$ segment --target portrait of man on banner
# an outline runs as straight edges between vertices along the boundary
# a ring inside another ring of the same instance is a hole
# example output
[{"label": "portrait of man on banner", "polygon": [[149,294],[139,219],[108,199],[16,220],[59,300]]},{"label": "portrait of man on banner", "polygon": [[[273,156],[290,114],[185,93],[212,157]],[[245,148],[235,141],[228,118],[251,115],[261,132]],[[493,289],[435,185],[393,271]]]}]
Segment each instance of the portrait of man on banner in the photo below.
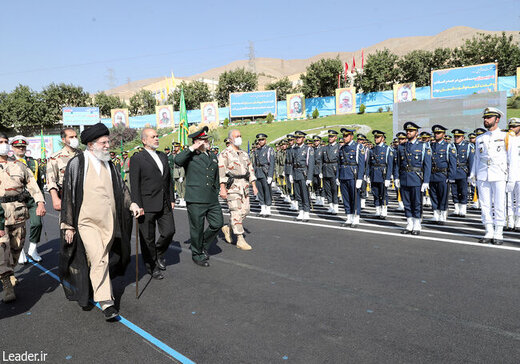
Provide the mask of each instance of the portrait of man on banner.
[{"label": "portrait of man on banner", "polygon": [[298,118],[305,117],[305,99],[303,94],[299,93],[300,94],[287,94],[287,116],[289,119],[294,118]]},{"label": "portrait of man on banner", "polygon": [[206,103],[201,103],[201,121],[207,123],[211,123],[219,120],[218,117],[218,107],[216,102],[208,102]]},{"label": "portrait of man on banner", "polygon": [[163,128],[168,128],[173,127],[174,123],[173,122],[173,106],[171,105],[163,105],[159,106],[156,106],[156,121],[157,127],[158,129]]},{"label": "portrait of man on banner", "polygon": [[113,109],[111,110],[112,122],[112,126],[115,127],[121,127],[119,126],[129,127],[128,109]]},{"label": "portrait of man on banner", "polygon": [[408,102],[412,101],[415,97],[415,84],[414,82],[412,83],[398,84],[394,85],[394,102],[398,102],[399,103],[404,102]]},{"label": "portrait of man on banner", "polygon": [[355,88],[345,88],[343,89],[336,89],[336,113],[341,114],[354,113],[356,109]]}]

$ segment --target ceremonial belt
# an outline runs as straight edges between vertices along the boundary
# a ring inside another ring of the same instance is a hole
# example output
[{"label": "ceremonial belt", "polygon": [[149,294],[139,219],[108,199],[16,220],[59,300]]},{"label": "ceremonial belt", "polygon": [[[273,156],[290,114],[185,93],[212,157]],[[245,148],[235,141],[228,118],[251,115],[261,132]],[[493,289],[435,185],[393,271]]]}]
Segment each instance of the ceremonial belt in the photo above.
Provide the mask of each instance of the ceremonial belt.
[{"label": "ceremonial belt", "polygon": [[307,168],[307,165],[305,165],[296,164],[295,163],[294,168],[304,169]]},{"label": "ceremonial belt", "polygon": [[375,163],[370,165],[373,167],[387,167],[387,164],[386,163],[378,164],[380,163]]},{"label": "ceremonial belt", "polygon": [[347,166],[357,166],[357,163],[349,162],[351,163],[347,162],[343,162],[342,165]]},{"label": "ceremonial belt", "polygon": [[432,169],[432,173],[447,173],[448,169],[446,168],[441,168],[433,167]]},{"label": "ceremonial belt", "polygon": [[339,162],[335,161],[326,161],[323,163],[328,164],[336,164]]},{"label": "ceremonial belt", "polygon": [[25,191],[16,195],[10,196],[6,196],[0,197],[0,203],[22,202],[25,202],[30,196],[29,192],[27,191]]},{"label": "ceremonial belt", "polygon": [[467,165],[467,163],[461,163],[457,162],[457,166],[458,168],[461,167],[466,167]]},{"label": "ceremonial belt", "polygon": [[226,177],[228,177],[228,180],[226,184],[226,188],[229,189],[232,185],[233,184],[235,179],[243,179],[248,180],[250,176],[250,174],[248,171],[246,174],[240,175],[232,175],[229,173],[226,174]]},{"label": "ceremonial belt", "polygon": [[407,166],[405,169],[406,172],[422,172],[422,168],[418,167]]}]

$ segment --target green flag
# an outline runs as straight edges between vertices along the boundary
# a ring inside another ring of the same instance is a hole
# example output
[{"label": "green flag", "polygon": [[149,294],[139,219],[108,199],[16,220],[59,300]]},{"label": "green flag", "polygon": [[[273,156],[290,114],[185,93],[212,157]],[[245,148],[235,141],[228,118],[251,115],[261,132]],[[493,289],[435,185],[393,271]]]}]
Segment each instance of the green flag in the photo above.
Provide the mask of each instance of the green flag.
[{"label": "green flag", "polygon": [[188,145],[188,128],[187,113],[185,103],[183,88],[181,88],[180,105],[180,111],[179,134],[179,141],[182,147]]},{"label": "green flag", "polygon": [[121,159],[121,170],[120,170],[122,178],[124,179],[125,177],[124,167],[123,158],[123,151],[124,153],[123,145],[123,141],[122,137],[120,141]]},{"label": "green flag", "polygon": [[41,156],[40,156],[42,160],[45,159],[46,159],[46,150],[44,138],[43,133],[43,129],[41,129]]}]

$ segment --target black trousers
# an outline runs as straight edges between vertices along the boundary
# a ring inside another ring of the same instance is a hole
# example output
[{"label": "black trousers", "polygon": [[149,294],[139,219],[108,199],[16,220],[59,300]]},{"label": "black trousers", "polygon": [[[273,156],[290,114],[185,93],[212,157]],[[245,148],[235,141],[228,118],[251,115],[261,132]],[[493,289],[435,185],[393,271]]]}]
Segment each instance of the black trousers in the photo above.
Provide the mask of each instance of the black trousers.
[{"label": "black trousers", "polygon": [[333,177],[324,177],[323,179],[324,193],[329,203],[338,204],[338,188],[336,184],[336,179]]},{"label": "black trousers", "polygon": [[374,203],[376,207],[388,205],[388,194],[386,189],[384,186],[384,182],[372,182],[371,185],[371,190],[374,197]]},{"label": "black trousers", "polygon": [[294,183],[294,190],[296,199],[298,202],[299,206],[299,210],[303,210],[305,212],[310,212],[310,197],[309,190],[306,184],[306,180],[295,180]]},{"label": "black trousers", "polygon": [[[139,229],[141,253],[146,267],[149,273],[153,272],[157,264],[157,259],[163,257],[167,251],[170,244],[175,233],[175,223],[173,214],[171,208],[167,207],[168,202],[165,200],[163,203],[163,207],[162,211],[156,212],[145,212],[145,215],[139,218]],[[156,224],[160,234],[159,238],[155,241]]]},{"label": "black trousers", "polygon": [[[451,188],[452,198],[454,203],[467,204],[468,200],[468,184],[466,178],[463,179],[457,179],[456,178],[455,183],[451,184]],[[472,200],[473,196],[473,195],[469,196]]]},{"label": "black trousers", "polygon": [[320,179],[319,174],[317,175],[313,175],[313,181],[312,179],[313,187],[313,191],[316,195],[316,197],[322,197],[323,195],[323,189],[321,185],[322,184],[322,180]]}]

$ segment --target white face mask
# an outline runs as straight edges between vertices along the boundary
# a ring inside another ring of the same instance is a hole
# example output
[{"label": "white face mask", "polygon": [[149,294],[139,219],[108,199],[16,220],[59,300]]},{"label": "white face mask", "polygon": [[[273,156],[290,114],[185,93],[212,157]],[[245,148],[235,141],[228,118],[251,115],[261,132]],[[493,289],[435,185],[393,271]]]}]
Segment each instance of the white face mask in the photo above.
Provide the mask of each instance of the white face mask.
[{"label": "white face mask", "polygon": [[240,137],[238,137],[234,139],[234,145],[238,147],[240,147],[242,144],[242,138]]},{"label": "white face mask", "polygon": [[10,149],[10,148],[9,144],[5,143],[1,143],[3,144],[0,144],[0,155],[4,156],[7,155]]},{"label": "white face mask", "polygon": [[79,140],[76,138],[72,138],[74,139],[70,139],[69,146],[74,149],[77,149],[79,145]]}]

